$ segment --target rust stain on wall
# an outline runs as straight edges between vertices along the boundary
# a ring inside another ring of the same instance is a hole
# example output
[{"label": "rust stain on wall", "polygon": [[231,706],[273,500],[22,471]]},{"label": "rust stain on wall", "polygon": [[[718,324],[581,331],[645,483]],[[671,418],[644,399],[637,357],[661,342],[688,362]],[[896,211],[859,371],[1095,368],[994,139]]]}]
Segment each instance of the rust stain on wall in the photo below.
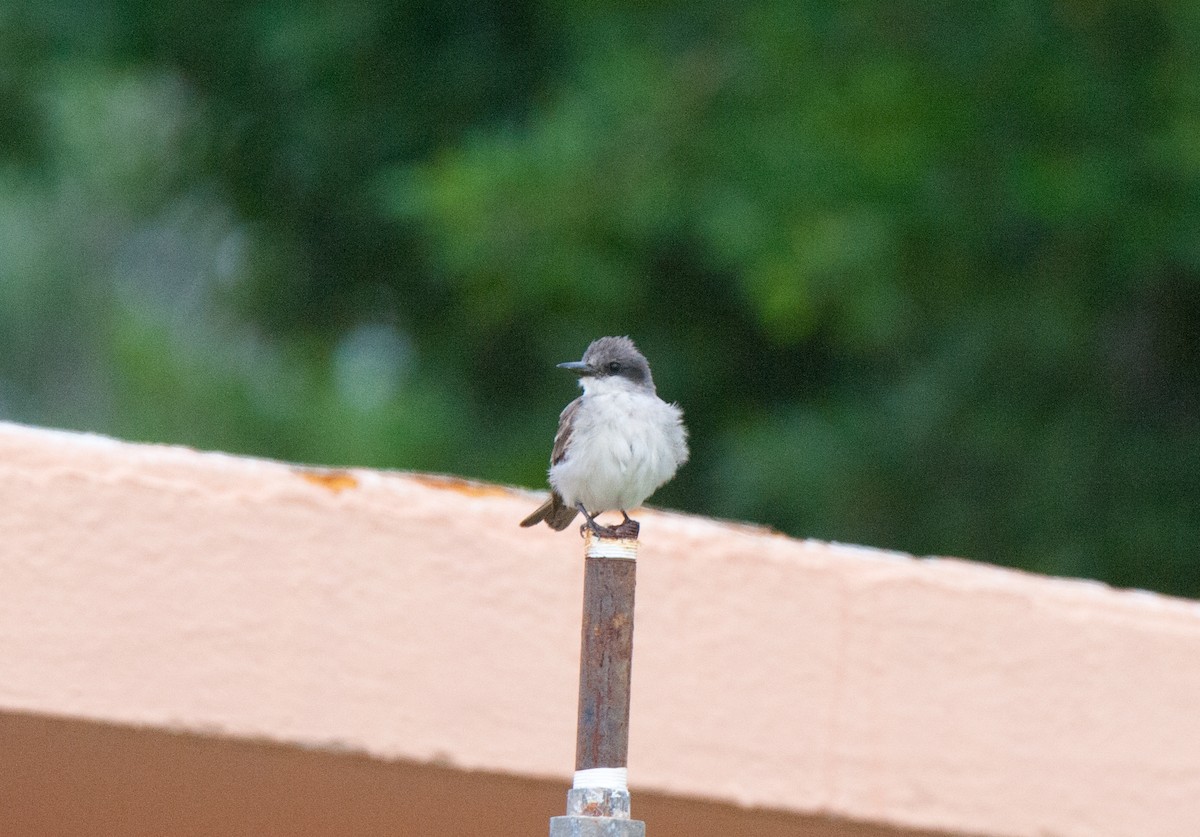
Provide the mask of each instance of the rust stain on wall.
[{"label": "rust stain on wall", "polygon": [[298,469],[295,472],[306,481],[325,488],[335,493],[359,487],[359,480],[348,471],[321,471]]},{"label": "rust stain on wall", "polygon": [[507,488],[492,484],[484,483],[446,475],[424,474],[408,474],[409,478],[425,486],[442,490],[450,490],[469,496],[511,496],[513,492]]}]

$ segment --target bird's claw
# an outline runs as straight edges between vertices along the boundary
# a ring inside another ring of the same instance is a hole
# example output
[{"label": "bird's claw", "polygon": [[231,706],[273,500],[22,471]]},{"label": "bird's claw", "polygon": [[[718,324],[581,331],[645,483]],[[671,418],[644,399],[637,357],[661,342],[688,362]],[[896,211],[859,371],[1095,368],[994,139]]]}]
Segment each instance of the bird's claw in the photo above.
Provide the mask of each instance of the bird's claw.
[{"label": "bird's claw", "polygon": [[585,538],[589,530],[597,537],[611,539],[638,539],[640,525],[637,521],[627,517],[626,520],[614,526],[607,526],[591,521],[580,525],[580,536]]},{"label": "bird's claw", "polygon": [[597,523],[592,519],[580,526],[580,533],[582,537],[586,537],[587,532],[590,531],[596,536],[601,538],[618,539],[624,537],[621,532],[625,525],[624,523],[613,526],[607,526]]},{"label": "bird's claw", "polygon": [[597,523],[594,516],[588,512],[581,502],[577,507],[587,520],[580,528],[581,537],[586,537],[586,533],[590,530],[596,537],[614,539],[637,539],[640,527],[638,522],[630,518],[625,511],[621,510],[623,521],[615,526],[607,526]]}]

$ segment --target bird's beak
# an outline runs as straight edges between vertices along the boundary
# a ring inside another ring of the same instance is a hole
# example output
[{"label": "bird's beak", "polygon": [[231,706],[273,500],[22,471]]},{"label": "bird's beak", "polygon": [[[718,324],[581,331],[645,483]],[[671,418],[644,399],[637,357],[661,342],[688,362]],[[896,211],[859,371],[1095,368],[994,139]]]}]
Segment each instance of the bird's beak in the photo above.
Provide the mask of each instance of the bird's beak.
[{"label": "bird's beak", "polygon": [[574,361],[557,364],[558,368],[565,369],[581,376],[588,374],[591,370],[589,365],[581,361]]}]

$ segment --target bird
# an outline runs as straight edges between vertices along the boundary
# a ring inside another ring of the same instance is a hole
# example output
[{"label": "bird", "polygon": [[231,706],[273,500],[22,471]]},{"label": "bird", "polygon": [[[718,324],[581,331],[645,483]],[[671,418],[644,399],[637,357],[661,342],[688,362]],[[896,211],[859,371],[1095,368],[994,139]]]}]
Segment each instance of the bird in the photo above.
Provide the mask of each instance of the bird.
[{"label": "bird", "polygon": [[[548,475],[551,492],[547,500],[519,524],[526,528],[544,521],[552,530],[563,531],[580,512],[587,521],[581,528],[609,538],[623,534],[616,529],[631,526],[636,538],[637,525],[626,512],[641,505],[654,491],[667,482],[690,457],[681,407],[658,398],[648,362],[629,337],[608,336],[593,340],[580,360],[557,365],[578,375],[583,393],[562,410],[553,444]],[[624,519],[616,528],[596,523],[596,516],[607,511],[620,511]]]}]

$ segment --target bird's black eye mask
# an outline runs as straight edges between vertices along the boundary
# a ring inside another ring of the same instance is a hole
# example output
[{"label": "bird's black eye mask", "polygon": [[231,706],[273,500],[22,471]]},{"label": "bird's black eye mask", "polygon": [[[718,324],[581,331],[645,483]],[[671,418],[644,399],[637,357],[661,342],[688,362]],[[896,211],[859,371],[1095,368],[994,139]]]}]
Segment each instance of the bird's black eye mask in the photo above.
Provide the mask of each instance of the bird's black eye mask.
[{"label": "bird's black eye mask", "polygon": [[636,383],[641,384],[646,382],[648,375],[648,369],[646,363],[637,359],[631,359],[625,360],[615,359],[603,364],[595,370],[598,377],[623,377]]}]

